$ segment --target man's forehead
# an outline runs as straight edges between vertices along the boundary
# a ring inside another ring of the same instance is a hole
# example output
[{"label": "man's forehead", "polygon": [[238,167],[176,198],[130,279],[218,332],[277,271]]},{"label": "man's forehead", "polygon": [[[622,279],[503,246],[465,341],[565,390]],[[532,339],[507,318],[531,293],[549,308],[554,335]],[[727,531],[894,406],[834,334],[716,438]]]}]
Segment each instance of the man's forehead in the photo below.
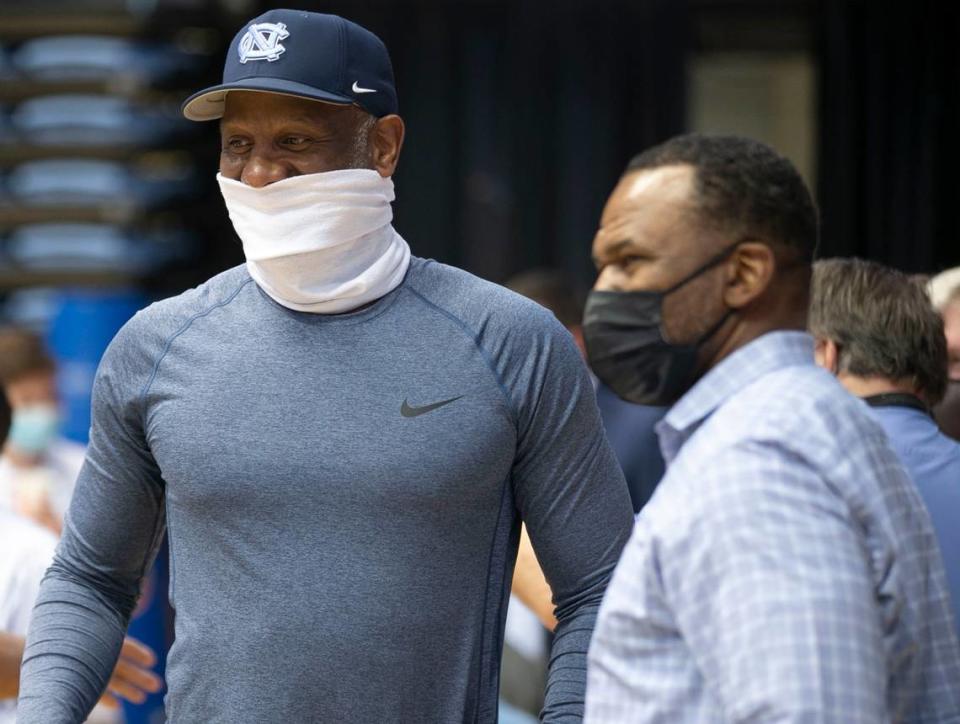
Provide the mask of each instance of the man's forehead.
[{"label": "man's forehead", "polygon": [[691,191],[695,172],[690,165],[673,165],[633,172],[624,176],[618,184],[604,209],[599,237],[617,236],[622,238],[627,229],[639,224],[646,226],[670,223],[689,208]]},{"label": "man's forehead", "polygon": [[684,203],[688,202],[695,178],[695,168],[687,164],[678,164],[633,171],[623,177],[615,190],[612,199],[629,206],[675,202]]},{"label": "man's forehead", "polygon": [[283,120],[296,119],[323,122],[336,119],[353,106],[334,104],[277,93],[239,90],[226,93],[223,120],[227,121],[236,118],[254,115],[258,118],[268,120]]}]

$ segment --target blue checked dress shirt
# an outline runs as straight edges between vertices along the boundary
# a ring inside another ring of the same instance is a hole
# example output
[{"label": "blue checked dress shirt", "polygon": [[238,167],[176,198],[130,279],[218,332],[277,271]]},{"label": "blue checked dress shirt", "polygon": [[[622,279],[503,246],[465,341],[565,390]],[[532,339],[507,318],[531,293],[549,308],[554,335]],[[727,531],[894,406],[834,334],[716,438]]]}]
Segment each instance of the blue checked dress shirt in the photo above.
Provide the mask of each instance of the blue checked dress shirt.
[{"label": "blue checked dress shirt", "polygon": [[830,374],[814,365],[812,338],[799,332],[774,332],[753,341],[713,367],[670,411],[657,428],[668,471],[637,523],[606,594],[590,648],[585,721],[592,724],[638,722],[747,722],[873,724],[884,722],[960,722],[960,649],[953,626],[943,566],[927,511],[866,406],[846,392]]}]

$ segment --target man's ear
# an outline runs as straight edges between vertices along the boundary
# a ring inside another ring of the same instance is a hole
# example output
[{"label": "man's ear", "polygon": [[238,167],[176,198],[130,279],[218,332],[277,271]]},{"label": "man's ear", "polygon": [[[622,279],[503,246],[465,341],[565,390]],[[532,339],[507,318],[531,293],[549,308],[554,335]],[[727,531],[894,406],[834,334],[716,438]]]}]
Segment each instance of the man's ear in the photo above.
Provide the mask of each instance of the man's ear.
[{"label": "man's ear", "polygon": [[839,349],[834,341],[820,337],[815,338],[814,355],[816,364],[825,369],[834,375],[839,375]]},{"label": "man's ear", "polygon": [[724,296],[725,304],[732,309],[742,309],[764,294],[773,279],[776,267],[776,262],[773,250],[765,244],[758,242],[743,242],[735,248],[726,266],[728,276]]},{"label": "man's ear", "polygon": [[396,169],[405,134],[405,124],[398,115],[389,115],[378,119],[371,133],[372,161],[374,169],[383,177],[389,177],[393,175]]}]

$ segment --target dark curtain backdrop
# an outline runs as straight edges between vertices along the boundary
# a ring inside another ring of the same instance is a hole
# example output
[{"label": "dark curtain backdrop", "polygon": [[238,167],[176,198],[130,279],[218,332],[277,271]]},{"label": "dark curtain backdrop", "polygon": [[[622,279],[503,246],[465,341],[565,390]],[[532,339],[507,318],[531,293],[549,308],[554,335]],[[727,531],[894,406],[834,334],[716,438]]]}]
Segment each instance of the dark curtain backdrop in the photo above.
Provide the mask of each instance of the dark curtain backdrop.
[{"label": "dark curtain backdrop", "polygon": [[823,224],[822,255],[859,255],[914,272],[932,272],[960,263],[960,184],[956,175],[960,156],[960,3],[925,0],[894,5],[882,0],[823,0],[820,10],[820,126],[819,193]]},{"label": "dark curtain backdrop", "polygon": [[396,225],[417,254],[452,263],[496,282],[532,266],[557,265],[583,283],[593,282],[588,252],[604,201],[631,154],[683,130],[688,11],[683,0],[621,0],[561,2],[374,1],[306,2],[291,0],[285,6],[340,14],[371,29],[385,41],[391,53],[408,134],[397,177]]}]

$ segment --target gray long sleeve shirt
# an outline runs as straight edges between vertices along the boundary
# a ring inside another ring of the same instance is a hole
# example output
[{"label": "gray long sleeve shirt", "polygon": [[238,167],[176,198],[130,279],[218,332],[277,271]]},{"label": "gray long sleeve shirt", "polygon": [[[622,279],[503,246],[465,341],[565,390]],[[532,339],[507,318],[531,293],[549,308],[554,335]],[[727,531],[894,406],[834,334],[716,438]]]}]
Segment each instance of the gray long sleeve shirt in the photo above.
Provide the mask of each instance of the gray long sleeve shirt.
[{"label": "gray long sleeve shirt", "polygon": [[590,378],[570,337],[548,312],[514,294],[437,262],[414,259],[404,284],[366,309],[336,317],[294,312],[268,299],[240,266],[199,287],[142,311],[119,332],[101,362],[95,385],[91,442],[55,561],[41,587],[24,659],[18,720],[23,724],[80,723],[99,695],[112,670],[140,582],[167,527],[171,554],[171,598],[176,611],[175,642],[168,657],[166,713],[173,724],[337,722],[494,723],[503,625],[521,519],[525,522],[555,596],[559,623],[552,653],[544,716],[547,721],[579,721],[583,707],[585,657],[598,606],[632,523],[628,490],[601,429]]}]

